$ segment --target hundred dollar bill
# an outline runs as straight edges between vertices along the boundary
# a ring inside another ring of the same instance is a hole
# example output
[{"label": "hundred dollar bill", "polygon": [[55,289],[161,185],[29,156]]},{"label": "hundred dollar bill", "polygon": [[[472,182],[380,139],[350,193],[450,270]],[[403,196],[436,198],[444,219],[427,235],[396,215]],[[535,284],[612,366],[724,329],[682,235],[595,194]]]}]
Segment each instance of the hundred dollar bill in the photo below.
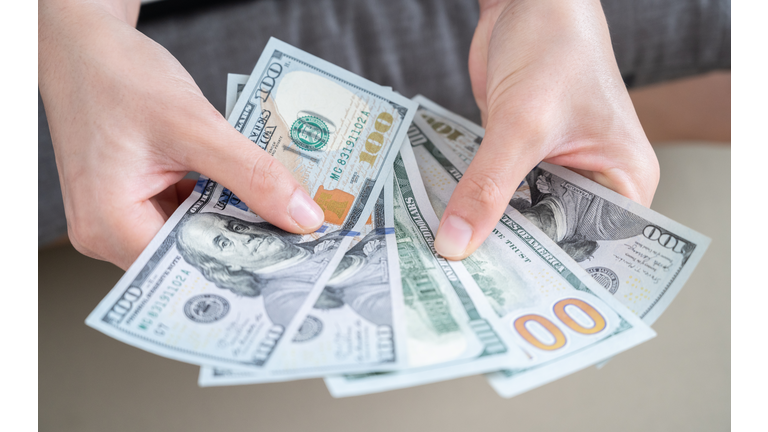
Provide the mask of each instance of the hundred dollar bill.
[{"label": "hundred dollar bill", "polygon": [[234,127],[284,164],[308,189],[310,194],[323,210],[328,222],[351,229],[354,225],[348,223],[348,215],[356,220],[371,212],[409,125],[415,112],[416,104],[393,92],[275,39],[271,38],[228,118]]},{"label": "hundred dollar bill", "polygon": [[271,372],[227,369],[205,366],[200,369],[199,386],[247,384],[323,376],[328,373],[396,370],[405,363],[405,335],[402,292],[395,239],[392,209],[392,176],[382,192],[373,213],[360,234],[355,237],[332,279],[338,280],[334,286],[327,286],[296,334],[292,336],[291,341],[278,348],[271,363]]},{"label": "hundred dollar bill", "polygon": [[[653,337],[654,332],[623,306],[600,288],[598,284],[550,240],[541,233],[534,234],[535,227],[519,214],[505,215],[488,239],[469,257],[462,261],[479,286],[503,324],[501,331],[516,342],[528,355],[530,363],[514,369],[518,376],[515,389],[518,393],[538,386],[590,365]],[[429,199],[438,214],[442,214],[462,172],[460,159],[443,153],[449,150],[440,147],[434,136],[430,138],[422,130],[428,125],[417,117],[411,128],[409,135]],[[344,390],[348,383],[337,380],[335,391]],[[361,388],[366,383],[355,383]]]},{"label": "hundred dollar bill", "polygon": [[437,254],[433,245],[435,233],[439,222],[426,196],[410,145],[404,145],[394,167],[395,180],[395,225],[406,310],[406,322],[408,338],[408,369],[400,372],[336,376],[325,379],[332,396],[340,397],[371,393],[418,385],[496,370],[503,366],[527,364],[528,360],[504,331],[498,327],[502,324],[461,262],[449,262]]},{"label": "hundred dollar bill", "polygon": [[247,82],[251,75],[229,73],[227,76],[226,88],[225,111],[225,118],[229,118],[236,103],[243,91]]},{"label": "hundred dollar bill", "polygon": [[[286,350],[276,352],[272,362],[274,373],[218,368],[202,366],[198,384],[205,386],[259,383],[320,376],[329,372],[369,370],[396,370],[404,363],[402,295],[396,254],[392,216],[392,183],[390,178],[379,197],[373,213],[359,234],[354,237],[342,263],[337,269],[334,276],[344,267],[348,275],[352,267],[358,268],[355,277],[346,276],[345,283],[326,288],[290,343],[285,344]],[[248,75],[228,74],[225,113],[230,114],[248,79]],[[353,262],[355,266],[344,266],[345,260]],[[368,265],[359,265],[362,260]]]},{"label": "hundred dollar bill", "polygon": [[266,366],[276,347],[289,335],[295,334],[303,322],[295,315],[315,304],[326,285],[333,285],[332,275],[354,235],[366,222],[361,216],[371,214],[417,105],[386,89],[274,39],[269,42],[230,117],[236,128],[283,163],[324,210],[326,220],[320,231],[307,235],[292,235],[268,224],[244,207],[231,192],[214,181],[202,177],[193,195],[177,210],[119,282],[86,320],[87,324],[122,341],[163,356],[201,365],[260,369]]},{"label": "hundred dollar bill", "polygon": [[[510,205],[521,213],[562,248],[619,301],[628,307],[648,324],[652,324],[670,304],[699,262],[710,242],[709,238],[565,168],[543,162],[530,172],[511,200]],[[450,154],[462,162],[461,172],[470,163],[481,142],[484,131],[481,127],[443,108],[421,95],[413,99],[420,104],[417,116],[423,129]]]},{"label": "hundred dollar bill", "polygon": [[[484,132],[482,128],[442,108],[425,98],[418,96],[413,99],[421,103],[416,122],[449,158],[455,162],[453,175],[457,181],[472,159],[481,141]],[[639,214],[650,216],[648,219],[668,229],[674,227],[676,233],[684,232],[699,242],[701,255],[709,242],[707,238],[637,204],[561,167],[541,163],[537,169],[546,167],[569,178],[593,191],[607,190],[603,197],[608,196],[614,199],[614,203],[609,203],[602,199],[593,195],[594,211],[601,209],[614,211],[619,217],[614,218],[614,230],[620,230],[624,221],[632,221],[632,217],[626,215],[627,210],[616,209],[618,202]],[[518,372],[514,377],[511,371],[505,370],[491,378],[492,383],[499,393],[508,397],[529,389],[528,378]],[[611,265],[604,254],[591,261],[590,265],[584,262],[580,263],[583,268],[605,287],[605,282],[594,269]],[[677,280],[674,292],[670,293],[665,303],[657,301],[658,313],[662,311],[681,287],[688,275],[700,258],[699,254],[687,270],[688,274]],[[520,209],[520,201],[525,199],[526,194],[530,197],[528,184],[524,182],[518,190],[511,203]],[[637,315],[637,308],[627,300],[628,296],[618,299]],[[518,212],[510,206],[504,216],[514,218]],[[651,324],[656,317],[649,315],[640,315],[647,324]],[[539,225],[535,223],[536,227],[531,227],[531,231],[539,236],[542,232]],[[573,258],[579,259],[572,249],[566,247],[565,251]],[[522,206],[524,216],[531,217],[524,210],[530,206]],[[631,280],[625,280],[625,285],[633,285]],[[595,227],[594,232],[600,232],[601,228]],[[674,279],[670,279],[667,284],[672,284]],[[646,227],[652,223],[646,221]],[[597,366],[605,365],[604,361]],[[608,231],[603,227],[602,232]],[[534,218],[533,222],[540,221]]]},{"label": "hundred dollar bill", "polygon": [[[250,77],[250,75],[229,73],[227,77],[226,97],[225,108],[225,118],[229,118],[229,117],[247,82]],[[393,91],[392,87],[386,86],[382,86],[382,88],[388,91]]]}]

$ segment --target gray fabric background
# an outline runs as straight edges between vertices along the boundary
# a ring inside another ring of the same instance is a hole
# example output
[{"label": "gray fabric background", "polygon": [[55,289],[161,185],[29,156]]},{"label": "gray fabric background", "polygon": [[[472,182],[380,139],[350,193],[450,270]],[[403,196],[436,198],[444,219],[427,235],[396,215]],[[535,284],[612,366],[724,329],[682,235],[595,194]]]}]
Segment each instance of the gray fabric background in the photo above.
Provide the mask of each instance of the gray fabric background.
[{"label": "gray fabric background", "polygon": [[[190,73],[212,104],[223,113],[226,73],[250,73],[269,37],[273,36],[378,83],[393,88],[408,97],[421,93],[458,114],[479,122],[479,113],[472,95],[467,66],[469,47],[478,17],[478,6],[475,0],[391,0],[221,1],[217,2],[168,0],[143,6],[139,20],[138,29],[168,49]],[[602,0],[618,64],[627,85],[633,87],[702,73],[717,69],[730,69],[730,0]],[[38,242],[41,247],[66,234],[66,224],[53,151],[42,102],[39,98],[38,144]]]}]

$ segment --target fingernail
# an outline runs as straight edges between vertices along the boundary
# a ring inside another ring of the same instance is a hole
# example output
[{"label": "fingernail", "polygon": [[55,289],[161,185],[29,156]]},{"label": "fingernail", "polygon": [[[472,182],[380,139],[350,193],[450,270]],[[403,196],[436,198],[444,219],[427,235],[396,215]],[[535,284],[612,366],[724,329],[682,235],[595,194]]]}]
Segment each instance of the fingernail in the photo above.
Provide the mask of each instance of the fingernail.
[{"label": "fingernail", "polygon": [[445,221],[438,231],[434,244],[435,248],[440,255],[449,258],[462,256],[466,250],[471,239],[473,231],[471,226],[463,219],[457,216],[451,215]]},{"label": "fingernail", "polygon": [[288,206],[288,213],[299,226],[305,229],[311,229],[319,227],[324,222],[324,216],[320,207],[309,196],[303,189],[297,189],[292,196]]}]

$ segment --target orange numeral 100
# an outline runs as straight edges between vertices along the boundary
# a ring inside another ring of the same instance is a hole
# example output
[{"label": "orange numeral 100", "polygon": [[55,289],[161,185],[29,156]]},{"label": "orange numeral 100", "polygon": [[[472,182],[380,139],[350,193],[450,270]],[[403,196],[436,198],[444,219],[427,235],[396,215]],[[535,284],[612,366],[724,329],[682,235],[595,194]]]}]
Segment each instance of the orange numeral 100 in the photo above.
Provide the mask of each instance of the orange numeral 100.
[{"label": "orange numeral 100", "polygon": [[359,156],[359,160],[367,162],[372,166],[374,166],[378,153],[384,145],[384,135],[392,126],[394,119],[392,115],[386,112],[383,112],[377,116],[374,126],[375,130],[370,133],[366,140],[364,149]]},{"label": "orange numeral 100", "polygon": [[[597,333],[606,328],[606,322],[604,318],[597,310],[587,303],[581,300],[573,298],[569,298],[560,301],[555,304],[554,309],[555,314],[560,321],[572,330],[578,333],[587,335]],[[565,334],[553,323],[548,319],[542,316],[534,314],[529,314],[520,317],[514,321],[514,329],[527,341],[534,346],[540,349],[550,351],[558,349],[565,345],[566,341]],[[543,342],[537,337],[529,331],[525,324],[531,321],[538,323],[548,332],[553,336],[555,342],[547,343]],[[570,315],[566,312],[566,307],[570,305],[574,306],[587,315],[595,324],[591,327],[585,327],[580,324]]]}]

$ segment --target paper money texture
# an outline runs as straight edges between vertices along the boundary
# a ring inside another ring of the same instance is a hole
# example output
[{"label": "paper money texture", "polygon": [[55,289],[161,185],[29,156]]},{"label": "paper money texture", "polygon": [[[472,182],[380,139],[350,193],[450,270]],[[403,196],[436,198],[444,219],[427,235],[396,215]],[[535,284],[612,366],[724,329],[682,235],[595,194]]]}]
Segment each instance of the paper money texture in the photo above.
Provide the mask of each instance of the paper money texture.
[{"label": "paper money texture", "polygon": [[157,354],[200,365],[262,369],[288,335],[295,335],[326,286],[334,285],[333,275],[354,237],[362,229],[381,192],[417,105],[391,91],[277,40],[270,39],[229,118],[234,127],[283,163],[324,210],[326,221],[319,231],[299,237],[275,228],[250,212],[228,188],[202,176],[192,196],[175,212],[129,270],[86,320],[87,324],[115,338]]},{"label": "paper money texture", "polygon": [[[710,242],[709,238],[614,192],[593,181],[562,167],[542,162],[528,174],[510,202],[510,206],[517,210],[562,248],[619,301],[628,307],[648,324],[652,324],[670,304],[699,262]],[[423,96],[413,98],[420,104],[417,116],[420,127],[445,149],[445,153],[454,157],[462,171],[470,163],[482,140],[484,130],[468,120],[446,110]]]}]

